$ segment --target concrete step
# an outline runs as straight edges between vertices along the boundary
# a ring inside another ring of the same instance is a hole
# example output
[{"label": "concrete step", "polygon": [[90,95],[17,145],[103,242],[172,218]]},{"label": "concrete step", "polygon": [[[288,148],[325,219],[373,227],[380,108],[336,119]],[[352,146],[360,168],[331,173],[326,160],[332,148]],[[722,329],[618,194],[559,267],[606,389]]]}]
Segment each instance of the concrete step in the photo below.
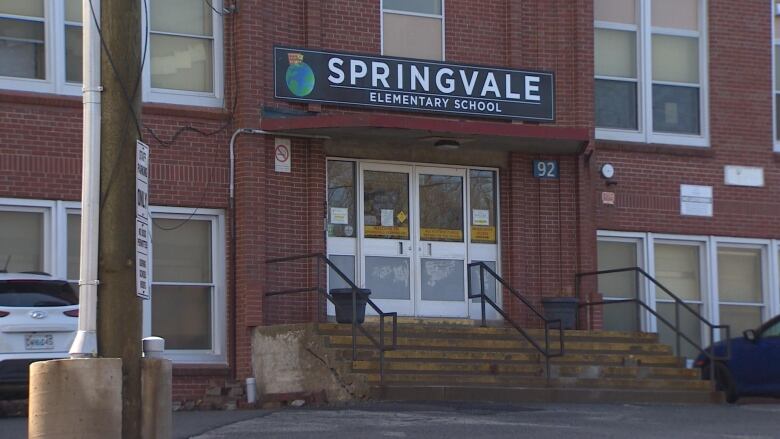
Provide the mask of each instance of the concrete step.
[{"label": "concrete step", "polygon": [[[400,349],[393,351],[386,351],[385,356],[386,360],[447,361],[478,361],[482,362],[497,361],[539,363],[541,355],[537,352],[505,352],[483,351],[453,350],[428,350]],[[648,355],[601,354],[577,353],[568,352],[562,357],[551,358],[551,365],[586,365],[609,366],[622,366],[628,364],[643,366],[677,368],[683,365],[683,361],[671,355]],[[378,361],[379,356],[378,351],[371,349],[358,349],[357,354],[357,359],[367,361]],[[351,360],[352,352],[351,348],[340,348],[336,351],[340,358]]]},{"label": "concrete step", "polygon": [[[626,378],[585,378],[563,377],[547,379],[543,376],[536,377],[504,375],[466,374],[460,373],[454,374],[435,372],[426,373],[422,372],[407,373],[395,372],[385,372],[385,385],[446,386],[485,386],[508,387],[545,387],[568,388],[611,389],[630,389],[692,391],[710,391],[710,385],[709,381],[693,380],[644,379]],[[376,385],[380,383],[379,373],[368,373],[367,375],[368,382]]]},{"label": "concrete step", "polygon": [[[535,348],[525,340],[517,339],[479,339],[457,338],[420,337],[398,337],[397,342],[400,349],[431,349],[464,350],[537,352]],[[566,353],[586,352],[591,353],[603,353],[648,354],[668,355],[672,352],[671,347],[665,345],[649,343],[623,343],[564,341]],[[325,335],[326,345],[332,347],[344,347],[352,345],[352,335]],[[356,343],[360,346],[374,346],[365,336],[359,336]],[[557,351],[558,343],[550,342],[550,350]],[[388,345],[391,340],[387,340]]]},{"label": "concrete step", "polygon": [[[392,360],[385,363],[385,373],[410,372],[457,374],[461,373],[497,375],[544,376],[544,363],[478,362],[448,361],[410,361]],[[585,365],[581,366],[557,365],[551,365],[552,376],[561,377],[586,378],[590,379],[601,378],[663,379],[668,380],[698,380],[700,375],[698,370],[693,369],[673,368],[605,366]],[[361,373],[379,373],[379,361],[353,361],[352,366],[353,371]]]},{"label": "concrete step", "polygon": [[[418,325],[398,325],[398,336],[411,337],[422,335],[433,337],[494,338],[507,339],[517,339],[523,336],[515,329],[511,327],[485,327],[462,325],[435,325],[426,323]],[[643,333],[608,331],[594,331],[568,330],[564,333],[564,343],[571,341],[608,341],[638,343],[658,343],[658,335],[654,333]],[[322,323],[317,326],[320,333],[326,335],[351,335],[352,326],[347,324]],[[536,340],[544,341],[544,331],[540,329],[526,329],[527,334]],[[379,335],[379,324],[365,324],[362,326],[373,335]],[[392,326],[386,322],[385,335],[392,335]],[[551,342],[554,341],[558,334],[554,329],[549,332]]]},{"label": "concrete step", "polygon": [[452,385],[448,386],[418,385],[390,385],[372,387],[371,396],[376,399],[414,401],[484,401],[526,403],[654,403],[677,404],[707,404],[724,402],[722,392],[670,390],[583,388],[528,387],[493,387]]}]

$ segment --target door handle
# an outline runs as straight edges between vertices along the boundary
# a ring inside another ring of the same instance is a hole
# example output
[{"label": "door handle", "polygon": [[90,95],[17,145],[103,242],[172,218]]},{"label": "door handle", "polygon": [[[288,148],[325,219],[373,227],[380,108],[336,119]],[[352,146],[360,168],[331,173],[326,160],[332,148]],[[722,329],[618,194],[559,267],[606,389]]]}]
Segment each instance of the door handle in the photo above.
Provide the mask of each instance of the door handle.
[{"label": "door handle", "polygon": [[430,243],[427,244],[428,248],[428,256],[432,256],[432,244]]},{"label": "door handle", "polygon": [[403,255],[404,254],[403,243],[404,242],[399,242],[399,255]]}]

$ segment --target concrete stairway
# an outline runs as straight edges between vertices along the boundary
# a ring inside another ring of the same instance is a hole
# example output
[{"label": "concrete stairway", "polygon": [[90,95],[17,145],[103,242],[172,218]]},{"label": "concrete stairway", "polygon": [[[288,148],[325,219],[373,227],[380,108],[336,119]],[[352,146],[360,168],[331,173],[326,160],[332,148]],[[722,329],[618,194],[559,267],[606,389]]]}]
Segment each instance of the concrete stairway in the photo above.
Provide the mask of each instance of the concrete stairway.
[{"label": "concrete stairway", "polygon": [[[351,326],[328,323],[317,325],[325,347],[333,352],[336,358],[351,364],[352,373],[365,375],[371,387],[371,396],[381,399],[412,400],[487,400],[509,402],[614,402],[705,403],[722,401],[722,394],[711,391],[709,382],[700,380],[698,370],[684,368],[680,360],[672,355],[671,347],[658,343],[657,334],[583,331],[565,331],[565,356],[551,359],[550,379],[546,378],[544,357],[537,351],[512,327],[480,327],[470,320],[428,319],[398,319],[398,349],[385,354],[385,386],[380,385],[378,352],[366,337],[359,337],[357,361],[352,361]],[[379,329],[377,323],[368,322],[364,326],[378,337]],[[537,342],[543,342],[543,330],[529,330]],[[551,332],[551,343],[557,348],[556,332]],[[390,341],[390,329],[386,328],[386,340]]]}]

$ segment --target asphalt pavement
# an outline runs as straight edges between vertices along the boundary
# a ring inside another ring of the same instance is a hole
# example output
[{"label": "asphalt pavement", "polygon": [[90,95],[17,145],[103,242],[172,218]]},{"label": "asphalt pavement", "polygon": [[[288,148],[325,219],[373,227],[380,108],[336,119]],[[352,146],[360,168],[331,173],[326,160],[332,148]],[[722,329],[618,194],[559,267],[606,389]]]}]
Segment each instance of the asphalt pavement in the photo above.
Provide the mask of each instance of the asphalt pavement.
[{"label": "asphalt pavement", "polygon": [[[303,439],[411,438],[438,439],[466,438],[471,439],[524,438],[687,438],[761,439],[780,438],[780,400],[732,405],[691,405],[519,404],[456,402],[409,403],[405,402],[361,402],[340,406],[287,408],[275,410],[259,410],[180,412],[174,413],[174,439],[266,438]],[[0,418],[0,439],[26,438],[26,418]]]}]

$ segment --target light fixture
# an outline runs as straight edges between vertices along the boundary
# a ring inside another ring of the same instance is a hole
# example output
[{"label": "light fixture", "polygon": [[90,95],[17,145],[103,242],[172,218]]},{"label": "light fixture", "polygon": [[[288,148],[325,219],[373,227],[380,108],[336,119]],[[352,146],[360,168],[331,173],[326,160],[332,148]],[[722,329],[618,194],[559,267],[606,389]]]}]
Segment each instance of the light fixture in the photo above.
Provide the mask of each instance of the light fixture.
[{"label": "light fixture", "polygon": [[441,150],[456,150],[460,147],[460,143],[458,141],[451,139],[439,139],[434,144],[435,148]]}]

